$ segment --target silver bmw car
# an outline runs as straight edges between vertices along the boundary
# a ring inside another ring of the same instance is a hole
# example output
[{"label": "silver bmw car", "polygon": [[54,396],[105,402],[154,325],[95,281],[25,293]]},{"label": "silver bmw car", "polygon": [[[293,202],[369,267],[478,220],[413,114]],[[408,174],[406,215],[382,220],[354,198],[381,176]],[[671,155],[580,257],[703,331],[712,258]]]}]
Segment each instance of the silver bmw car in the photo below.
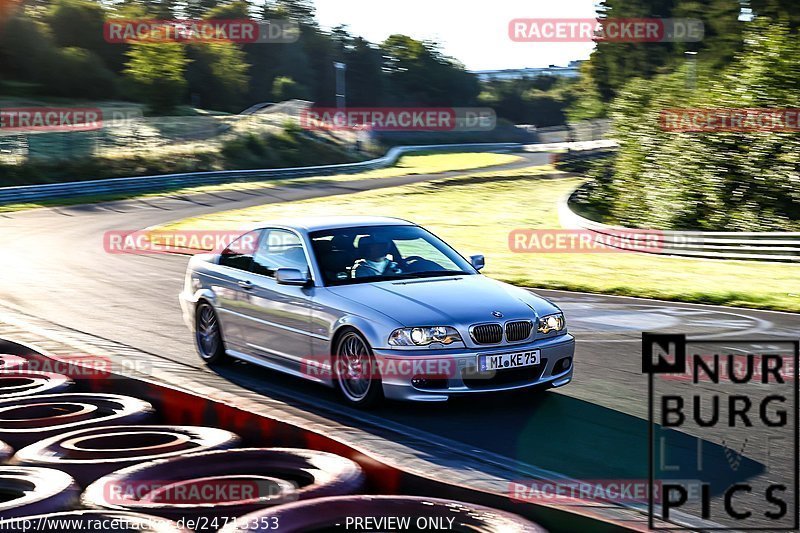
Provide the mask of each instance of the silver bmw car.
[{"label": "silver bmw car", "polygon": [[522,289],[480,275],[484,256],[463,257],[426,229],[405,220],[380,217],[323,217],[265,223],[239,237],[220,253],[197,255],[190,260],[180,300],[186,322],[194,334],[199,355],[207,364],[218,364],[232,357],[338,388],[346,401],[364,407],[384,398],[419,401],[445,401],[451,396],[529,388],[538,390],[565,385],[572,380],[574,344],[561,310],[548,300]]}]

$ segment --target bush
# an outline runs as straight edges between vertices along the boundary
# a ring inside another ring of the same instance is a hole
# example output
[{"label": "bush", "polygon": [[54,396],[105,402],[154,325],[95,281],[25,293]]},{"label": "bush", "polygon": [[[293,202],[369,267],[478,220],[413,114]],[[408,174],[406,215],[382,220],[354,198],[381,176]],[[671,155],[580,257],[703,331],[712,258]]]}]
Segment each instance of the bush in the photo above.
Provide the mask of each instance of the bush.
[{"label": "bush", "polygon": [[171,42],[137,42],[132,44],[128,53],[129,59],[124,72],[126,79],[131,82],[138,97],[148,105],[150,111],[155,114],[167,114],[184,99],[186,86],[184,75],[188,61],[182,44]]},{"label": "bush", "polygon": [[345,163],[353,160],[353,156],[340,147],[319,141],[298,129],[285,130],[279,134],[266,136],[251,134],[229,141],[222,147],[222,155],[226,168],[241,168],[245,169],[260,168],[280,168],[285,167]]},{"label": "bush", "polygon": [[309,93],[307,89],[299,84],[289,77],[279,76],[274,80],[272,88],[272,98],[277,102],[293,99],[306,99],[309,97]]},{"label": "bush", "polygon": [[106,68],[100,58],[93,53],[84,49],[71,47],[58,50],[57,59],[51,71],[52,79],[56,81],[50,93],[58,96],[73,97],[85,99],[106,99],[114,95],[116,87],[114,74]]},{"label": "bush", "polygon": [[109,157],[90,157],[57,161],[34,160],[18,165],[0,165],[0,186],[6,186],[88,180],[107,178],[204,171],[288,167],[346,163],[355,160],[352,155],[338,147],[320,142],[303,134],[284,132],[273,136],[248,135],[226,142],[220,152],[213,151],[173,154],[113,158]]},{"label": "bush", "polygon": [[686,68],[648,80],[633,80],[623,88],[611,106],[612,136],[620,142],[620,150],[613,164],[613,176],[596,185],[597,200],[591,200],[598,212],[607,212],[607,221],[631,226],[656,228],[743,231],[800,230],[800,140],[796,132],[740,132],[682,133],[663,131],[660,125],[660,112],[667,108],[800,108],[800,94],[795,87],[800,73],[800,42],[784,23],[774,23],[762,18],[750,25],[743,50],[723,72],[700,62],[696,90],[688,89]]},{"label": "bush", "polygon": [[186,47],[187,57],[190,61],[186,70],[186,78],[189,92],[197,97],[197,105],[202,108],[233,112],[240,111],[248,86],[248,66],[245,60],[245,54],[235,44],[226,42],[211,42],[209,43],[192,43]]}]

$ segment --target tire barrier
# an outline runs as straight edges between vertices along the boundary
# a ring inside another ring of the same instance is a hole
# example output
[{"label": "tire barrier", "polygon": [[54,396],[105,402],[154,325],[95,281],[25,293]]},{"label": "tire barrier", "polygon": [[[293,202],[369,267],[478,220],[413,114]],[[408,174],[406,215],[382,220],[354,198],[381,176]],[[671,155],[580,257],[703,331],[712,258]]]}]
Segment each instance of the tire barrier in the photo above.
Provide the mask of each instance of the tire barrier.
[{"label": "tire barrier", "polygon": [[[437,494],[457,501],[426,499],[426,511],[441,500],[461,514],[465,508],[495,521],[486,526],[475,526],[466,518],[450,530],[462,531],[541,531],[502,520],[520,519],[506,510],[522,515],[556,531],[643,531],[642,521],[628,514],[621,517],[619,508],[579,504],[568,505],[513,503],[504,492],[479,490],[418,471],[401,469],[378,456],[372,456],[302,423],[256,413],[185,390],[119,375],[114,379],[73,378],[84,394],[69,393],[29,396],[0,401],[0,438],[18,449],[65,432],[95,436],[86,429],[103,428],[114,431],[121,425],[147,423],[155,405],[159,410],[158,420],[165,424],[219,427],[239,435],[245,445],[270,443],[284,448],[250,448],[203,452],[155,460],[121,469],[92,482],[81,500],[95,510],[60,512],[81,508],[75,498],[76,485],[66,473],[50,468],[14,466],[0,467],[0,531],[14,531],[8,526],[21,525],[29,533],[41,524],[14,520],[49,516],[80,517],[131,516],[127,511],[147,511],[155,526],[118,529],[114,526],[78,525],[74,531],[160,531],[164,533],[187,533],[191,530],[206,532],[233,523],[241,525],[246,523],[232,518],[247,515],[259,516],[267,512],[292,510],[294,504],[315,501],[310,512],[326,516],[335,511],[322,507],[328,499],[334,504],[348,499],[339,496],[363,493],[365,484],[372,494]],[[36,499],[24,493],[42,493],[34,482],[3,484],[3,472],[47,472],[48,489],[55,492],[60,479],[69,479],[65,505],[59,505],[58,496],[41,498],[49,507],[15,510],[22,503]],[[0,339],[0,350],[20,357],[17,362],[49,357],[28,346]],[[135,437],[120,445],[80,440],[74,447],[82,451],[130,448]],[[200,490],[210,487],[256,490],[246,494],[210,497]],[[141,441],[129,453],[141,455],[147,445]],[[368,505],[363,502],[380,497],[358,496],[359,508]],[[53,524],[43,531],[73,531]],[[0,442],[0,458],[13,452]],[[288,532],[308,530],[300,526],[280,528]],[[297,514],[281,514],[290,525]],[[423,511],[417,517],[444,518]],[[324,451],[285,448],[290,446]],[[64,439],[52,439],[64,446]]]},{"label": "tire barrier", "polygon": [[90,426],[140,423],[146,421],[153,413],[152,407],[148,402],[131,397],[113,394],[93,393],[64,393],[58,394],[31,396],[0,400],[0,438],[18,449],[32,443],[57,434]]},{"label": "tire barrier", "polygon": [[144,426],[106,426],[82,429],[49,437],[19,450],[11,461],[16,465],[37,466],[57,468],[70,474],[80,486],[85,486],[111,472],[139,463],[191,453],[232,448],[241,441],[236,434],[222,429],[192,426],[170,426],[148,425]]},{"label": "tire barrier", "polygon": [[353,529],[364,529],[358,526],[358,518],[369,518],[376,531],[403,530],[409,531],[442,530],[458,532],[511,533],[546,533],[542,527],[514,514],[485,507],[451,500],[403,496],[342,496],[317,499],[286,504],[242,516],[234,522],[229,522],[219,533],[255,532],[280,530],[293,532],[306,531],[346,531],[350,525]]},{"label": "tire barrier", "polygon": [[36,514],[41,514],[67,510],[73,507],[78,498],[79,491],[72,478],[67,474],[57,470],[46,468],[0,466],[0,493],[3,497],[0,501],[0,519],[14,518]]},{"label": "tire barrier", "polygon": [[4,464],[14,455],[14,451],[9,445],[4,442],[0,441],[0,464]]},{"label": "tire barrier", "polygon": [[142,512],[177,520],[210,521],[239,516],[271,506],[298,500],[357,493],[363,488],[365,478],[360,466],[351,460],[326,452],[288,448],[246,448],[198,453],[169,459],[158,460],[122,469],[98,480],[89,486],[83,494],[82,501],[85,507]]},{"label": "tire barrier", "polygon": [[24,368],[29,363],[26,359],[15,355],[7,354],[0,354],[0,371]]},{"label": "tire barrier", "polygon": [[33,531],[56,531],[60,533],[116,532],[182,533],[190,533],[190,531],[181,527],[175,523],[159,518],[136,513],[105,511],[74,511],[30,516],[16,519],[0,521],[0,531],[12,533],[29,533]]},{"label": "tire barrier", "polygon": [[0,400],[47,393],[51,394],[65,391],[72,387],[74,383],[68,376],[49,372],[29,371],[22,369],[0,371]]}]

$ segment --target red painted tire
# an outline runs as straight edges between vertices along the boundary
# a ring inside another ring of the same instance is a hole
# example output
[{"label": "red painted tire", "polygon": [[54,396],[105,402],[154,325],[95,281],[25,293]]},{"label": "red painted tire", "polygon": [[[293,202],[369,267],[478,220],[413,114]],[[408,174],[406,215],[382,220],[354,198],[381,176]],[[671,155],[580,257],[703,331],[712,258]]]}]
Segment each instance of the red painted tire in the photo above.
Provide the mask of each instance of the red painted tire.
[{"label": "red painted tire", "polygon": [[[16,519],[0,521],[0,531],[7,532],[31,533],[33,531],[57,531],[61,533],[85,533],[89,531],[171,533],[192,533],[175,523],[159,518],[136,513],[105,511],[72,511],[31,516]],[[98,525],[104,526],[99,530]]]},{"label": "red painted tire", "polygon": [[67,375],[46,372],[30,371],[22,369],[0,371],[0,400],[32,395],[45,394],[51,394],[63,392],[67,390],[73,386],[73,382]]},{"label": "red painted tire", "polygon": [[404,496],[343,496],[309,500],[282,505],[245,515],[223,527],[219,533],[275,531],[290,532],[313,531],[347,531],[347,518],[369,517],[373,520],[383,517],[404,520],[394,523],[394,527],[381,526],[373,521],[374,528],[366,529],[350,522],[353,530],[397,531],[442,530],[458,532],[507,533],[546,533],[545,529],[538,525],[514,514],[472,504],[442,499]]},{"label": "red painted tire", "polygon": [[[143,512],[176,520],[185,519],[199,520],[200,524],[218,518],[235,517],[267,507],[301,499],[356,493],[363,488],[365,477],[358,464],[348,459],[326,452],[286,448],[247,448],[199,453],[169,459],[157,460],[123,469],[102,478],[90,485],[83,494],[82,500],[85,507]],[[198,488],[220,488],[238,492],[239,496],[202,499],[181,498],[177,496],[187,486]],[[172,497],[165,497],[163,488],[171,492]],[[148,484],[154,484],[153,490],[149,490]]]},{"label": "red painted tire", "polygon": [[140,423],[145,421],[153,414],[153,407],[147,402],[134,398],[120,395],[93,393],[62,393],[64,394],[39,395],[0,400],[0,439],[18,448],[54,435],[87,427]]},{"label": "red painted tire", "polygon": [[79,494],[79,490],[69,475],[55,469],[5,466],[0,468],[0,492],[4,496],[0,504],[0,519],[7,519],[25,516],[63,511],[73,507],[77,501]]},{"label": "red painted tire", "polygon": [[20,449],[12,459],[12,464],[58,468],[70,474],[80,486],[85,486],[105,475],[119,469],[143,462],[205,451],[234,448],[240,440],[236,434],[221,429],[192,426],[147,425],[143,426],[105,426],[81,429],[53,436]]},{"label": "red painted tire", "polygon": [[25,368],[28,364],[27,359],[15,355],[7,354],[0,354],[0,371]]}]

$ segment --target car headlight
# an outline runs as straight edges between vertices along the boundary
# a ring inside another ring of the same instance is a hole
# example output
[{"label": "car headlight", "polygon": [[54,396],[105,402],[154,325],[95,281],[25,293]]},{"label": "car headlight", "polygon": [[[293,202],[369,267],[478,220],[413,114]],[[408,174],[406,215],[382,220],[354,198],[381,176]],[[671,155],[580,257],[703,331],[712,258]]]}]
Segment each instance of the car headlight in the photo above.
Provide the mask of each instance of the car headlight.
[{"label": "car headlight", "polygon": [[435,343],[440,343],[446,345],[456,342],[463,341],[455,328],[448,326],[433,326],[428,327],[401,328],[392,332],[389,338],[389,344],[393,346],[426,346]]},{"label": "car headlight", "polygon": [[549,315],[543,317],[539,320],[538,329],[538,333],[546,334],[552,331],[559,331],[565,328],[565,320],[562,313],[555,314]]}]

